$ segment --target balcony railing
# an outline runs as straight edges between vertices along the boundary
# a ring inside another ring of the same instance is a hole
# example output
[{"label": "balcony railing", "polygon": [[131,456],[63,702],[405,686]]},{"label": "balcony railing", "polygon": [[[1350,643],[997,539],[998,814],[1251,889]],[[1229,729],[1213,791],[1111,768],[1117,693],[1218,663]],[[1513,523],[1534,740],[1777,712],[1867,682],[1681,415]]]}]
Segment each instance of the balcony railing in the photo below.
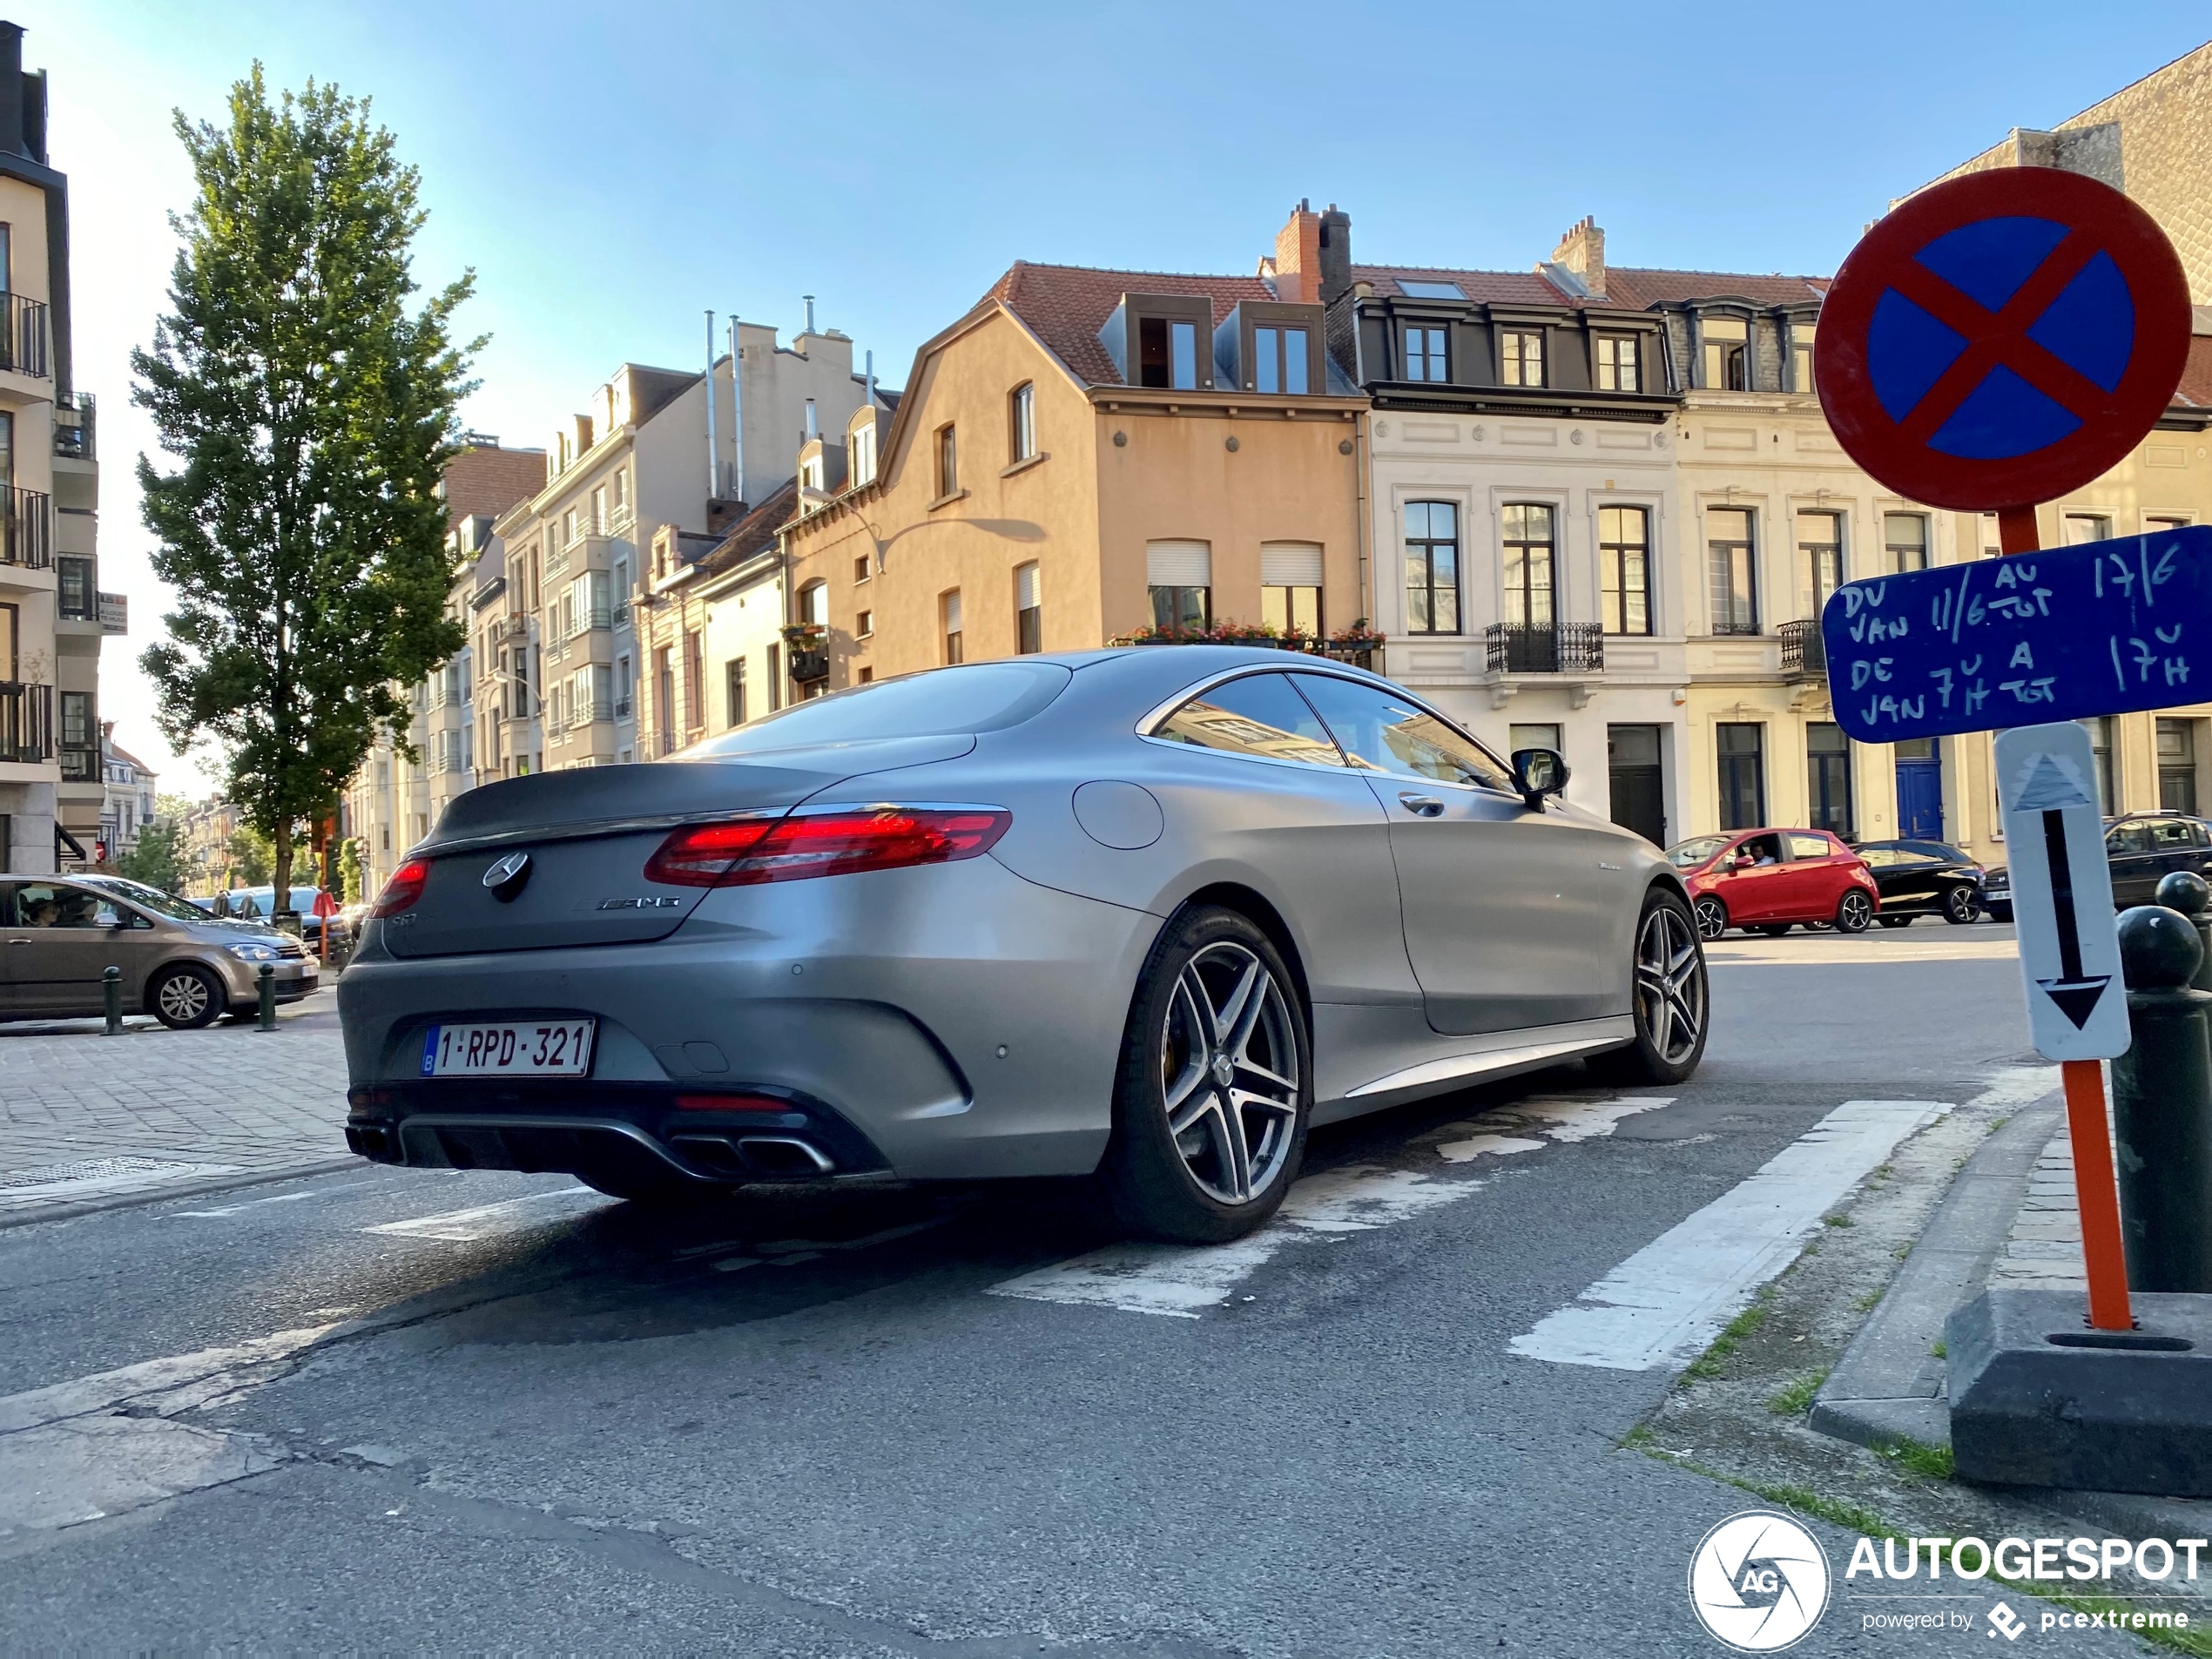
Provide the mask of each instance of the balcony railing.
[{"label": "balcony railing", "polygon": [[1759,623],[1754,618],[1730,618],[1716,621],[1712,632],[1716,636],[1758,636],[1762,631]]},{"label": "balcony railing", "polygon": [[1794,621],[1783,624],[1777,631],[1781,640],[1781,663],[1784,676],[1795,678],[1825,678],[1826,671],[1824,639],[1817,621]]},{"label": "balcony railing", "polygon": [[791,651],[788,656],[788,671],[792,680],[800,684],[808,684],[827,678],[830,668],[828,653],[825,651],[807,651],[799,650]]},{"label": "balcony railing", "polygon": [[100,781],[99,750],[97,745],[64,745],[59,747],[57,754],[63,781],[75,783],[96,783]]},{"label": "balcony railing", "polygon": [[1485,629],[1488,671],[1511,673],[1595,673],[1603,669],[1603,632],[1595,624],[1563,624],[1547,626],[1521,627],[1495,624]]},{"label": "balcony railing", "polygon": [[53,688],[50,685],[0,680],[0,763],[42,763],[52,754],[52,723]]},{"label": "balcony railing", "polygon": [[0,321],[0,369],[35,378],[51,378],[48,306],[12,292],[5,295],[4,317]]},{"label": "balcony railing", "polygon": [[[89,461],[97,460],[96,403],[93,394],[79,392],[64,395],[57,400],[57,414],[53,434],[55,455],[64,459]],[[73,422],[70,418],[72,413],[77,416]]]},{"label": "balcony railing", "polygon": [[52,561],[51,536],[51,498],[43,493],[8,487],[0,501],[0,563],[42,570],[51,568]]}]

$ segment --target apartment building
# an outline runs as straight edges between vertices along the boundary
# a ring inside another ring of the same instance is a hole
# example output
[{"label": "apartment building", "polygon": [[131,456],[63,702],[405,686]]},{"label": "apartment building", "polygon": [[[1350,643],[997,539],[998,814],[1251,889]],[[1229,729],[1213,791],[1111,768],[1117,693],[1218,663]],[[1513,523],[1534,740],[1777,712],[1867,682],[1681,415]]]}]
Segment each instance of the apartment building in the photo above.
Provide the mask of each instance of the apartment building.
[{"label": "apartment building", "polygon": [[97,852],[100,862],[110,865],[132,852],[141,833],[157,822],[157,772],[113,741],[113,721],[101,722],[101,760],[104,799]]},{"label": "apartment building", "polygon": [[[0,870],[41,873],[91,861],[99,835],[105,791],[100,759],[98,679],[103,629],[98,578],[98,465],[93,400],[75,389],[72,374],[66,178],[48,164],[45,75],[22,70],[22,28],[0,22]],[[120,602],[111,606],[111,624],[120,626]]]},{"label": "apartment building", "polygon": [[644,601],[646,675],[644,689],[651,715],[649,759],[658,759],[716,731],[729,729],[779,708],[792,693],[807,687],[789,683],[780,530],[799,511],[800,482],[793,476],[741,519],[719,543],[703,554],[671,528],[662,530],[653,547],[651,592]]},{"label": "apartment building", "polygon": [[183,856],[187,871],[186,896],[206,898],[231,886],[229,840],[240,823],[235,806],[218,798],[193,805],[179,819]]},{"label": "apartment building", "polygon": [[822,469],[802,482],[801,514],[786,532],[792,612],[806,663],[792,677],[800,691],[859,684],[929,666],[1025,652],[1093,648],[1117,637],[1267,622],[1314,634],[1343,630],[1367,615],[1359,512],[1357,421],[1368,401],[1325,349],[1318,298],[1284,299],[1259,276],[1172,274],[1017,262],[968,314],[922,346],[894,411],[848,424],[841,457],[819,451]]}]

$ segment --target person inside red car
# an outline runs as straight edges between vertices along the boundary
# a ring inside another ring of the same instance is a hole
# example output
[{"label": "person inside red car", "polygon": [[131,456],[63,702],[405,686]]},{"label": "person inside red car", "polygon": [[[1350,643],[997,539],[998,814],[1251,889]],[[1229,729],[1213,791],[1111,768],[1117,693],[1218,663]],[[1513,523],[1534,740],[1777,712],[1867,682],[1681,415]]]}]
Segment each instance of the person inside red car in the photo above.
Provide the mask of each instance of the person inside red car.
[{"label": "person inside red car", "polygon": [[1777,936],[1800,924],[1830,924],[1848,934],[1865,931],[1878,909],[1878,889],[1863,860],[1838,838],[1826,831],[1764,828],[1693,838],[1669,850],[1669,858],[1683,874],[1701,933],[1708,941],[1720,938],[1730,926]]}]

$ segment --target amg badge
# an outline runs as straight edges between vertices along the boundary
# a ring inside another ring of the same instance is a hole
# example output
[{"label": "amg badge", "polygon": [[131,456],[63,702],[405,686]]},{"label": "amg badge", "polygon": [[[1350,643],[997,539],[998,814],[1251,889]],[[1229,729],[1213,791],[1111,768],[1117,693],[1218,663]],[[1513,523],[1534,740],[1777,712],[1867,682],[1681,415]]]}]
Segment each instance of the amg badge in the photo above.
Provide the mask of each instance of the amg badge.
[{"label": "amg badge", "polygon": [[684,900],[673,896],[651,895],[640,897],[612,898],[601,900],[596,908],[602,911],[670,907],[680,907]]}]

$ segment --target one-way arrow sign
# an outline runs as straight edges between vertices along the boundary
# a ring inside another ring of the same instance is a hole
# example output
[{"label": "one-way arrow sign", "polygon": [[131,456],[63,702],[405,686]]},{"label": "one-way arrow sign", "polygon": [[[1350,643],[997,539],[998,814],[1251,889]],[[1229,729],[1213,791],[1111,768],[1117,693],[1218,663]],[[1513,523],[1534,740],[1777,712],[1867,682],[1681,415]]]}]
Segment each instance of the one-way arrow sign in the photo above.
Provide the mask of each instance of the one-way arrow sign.
[{"label": "one-way arrow sign", "polygon": [[2111,1058],[2128,1050],[2130,1038],[2102,824],[2094,786],[2094,759],[2087,732],[2072,721],[2005,731],[1995,738],[1994,759],[2010,861],[2013,907],[2033,1040],[2038,1051],[2054,1061]]}]

